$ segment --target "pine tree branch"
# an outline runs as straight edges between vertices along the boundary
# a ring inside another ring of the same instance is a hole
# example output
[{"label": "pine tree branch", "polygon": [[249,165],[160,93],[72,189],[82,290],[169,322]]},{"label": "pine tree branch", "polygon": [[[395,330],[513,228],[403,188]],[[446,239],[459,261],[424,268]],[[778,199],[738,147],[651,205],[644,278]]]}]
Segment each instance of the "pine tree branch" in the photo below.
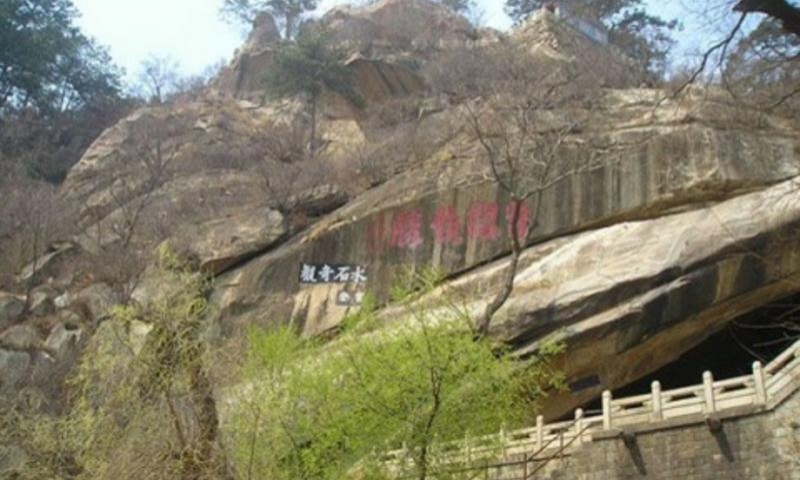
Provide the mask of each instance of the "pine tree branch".
[{"label": "pine tree branch", "polygon": [[740,0],[734,7],[734,11],[745,13],[761,13],[780,21],[785,31],[800,37],[800,8],[793,5],[786,0]]}]

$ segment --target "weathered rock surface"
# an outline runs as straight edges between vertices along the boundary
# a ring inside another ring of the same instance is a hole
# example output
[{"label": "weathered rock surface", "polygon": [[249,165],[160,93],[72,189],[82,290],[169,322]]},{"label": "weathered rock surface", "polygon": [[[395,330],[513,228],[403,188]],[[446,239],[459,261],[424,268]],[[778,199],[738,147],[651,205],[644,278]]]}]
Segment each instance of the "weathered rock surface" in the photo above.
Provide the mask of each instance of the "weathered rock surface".
[{"label": "weathered rock surface", "polygon": [[[486,179],[488,166],[467,136],[447,144],[424,168],[403,174],[359,197],[284,246],[222,277],[214,297],[227,327],[250,323],[255,316],[268,322],[280,322],[292,318],[312,334],[335,327],[348,310],[335,302],[344,285],[337,283],[300,284],[299,277],[302,264],[364,266],[369,274],[367,288],[382,297],[400,270],[435,266],[448,275],[457,275],[501,256],[509,250],[507,218],[508,194]],[[606,109],[570,140],[575,147],[565,150],[563,155],[598,155],[593,167],[564,178],[543,192],[536,219],[533,206],[527,210],[531,245],[547,239],[626,220],[651,218],[704,202],[712,202],[788,179],[800,173],[793,130],[777,121],[762,130],[745,129],[734,122],[723,123],[720,116],[733,112],[723,103],[698,98],[666,106],[654,119],[651,106],[658,98],[654,91],[633,91],[624,96],[611,92],[606,99]],[[442,219],[450,219],[453,228],[446,236]],[[595,150],[586,147],[594,142],[605,147]]]},{"label": "weathered rock surface", "polygon": [[35,327],[29,324],[21,324],[10,328],[3,332],[0,336],[0,344],[9,349],[15,349],[19,351],[26,351],[40,349],[43,344],[43,339]]},{"label": "weathered rock surface", "polygon": [[30,302],[30,313],[37,317],[43,317],[52,314],[55,309],[53,298],[50,292],[41,289],[36,291],[32,292]]},{"label": "weathered rock surface", "polygon": [[232,216],[207,222],[199,225],[187,225],[180,228],[170,241],[174,250],[197,261],[202,270],[216,275],[253,255],[262,251],[282,238],[287,232],[283,215],[276,211],[268,209],[249,209]]},{"label": "weathered rock surface", "polygon": [[[144,204],[133,246],[144,251],[166,241],[218,277],[212,299],[222,335],[233,335],[254,324],[272,325],[291,321],[309,335],[334,330],[364,290],[383,298],[400,271],[434,266],[470,297],[477,312],[496,290],[508,251],[511,227],[531,231],[513,296],[497,316],[491,334],[514,347],[519,355],[530,355],[545,336],[558,334],[568,342],[569,352],[561,365],[576,391],[549,404],[548,415],[557,415],[609,388],[617,387],[645,375],[694,346],[733,317],[786,294],[788,281],[800,276],[800,256],[795,252],[800,216],[789,180],[800,176],[798,126],[776,117],[742,109],[720,92],[698,89],[677,100],[655,90],[630,89],[629,64],[545,13],[510,36],[508,42],[523,46],[547,68],[566,65],[586,73],[603,72],[596,79],[604,87],[590,103],[541,114],[550,122],[571,126],[559,156],[567,164],[589,165],[548,185],[537,204],[525,204],[523,222],[509,226],[509,195],[494,182],[482,150],[466,125],[464,107],[445,102],[419,116],[413,154],[417,163],[365,193],[358,185],[356,152],[383,142],[348,105],[331,98],[320,116],[320,150],[331,157],[303,168],[335,168],[340,177],[304,192],[300,186],[278,200],[267,198],[264,178],[248,162],[263,160],[262,140],[269,127],[307,122],[297,103],[263,104],[260,80],[279,44],[274,24],[266,16],[230,67],[217,80],[208,96],[200,101],[140,110],[102,135],[70,173],[63,187],[65,197],[79,204],[82,230],[74,255],[126,241],[120,227]],[[324,19],[355,51],[348,65],[356,71],[360,91],[373,104],[424,90],[426,84],[415,68],[443,51],[497,40],[426,0],[383,0],[366,7],[336,10]],[[104,283],[82,283],[54,300],[55,307],[80,312],[100,326],[88,346],[113,355],[115,368],[123,375],[131,355],[145,343],[150,326],[103,322],[115,302],[112,289]],[[56,327],[43,345],[67,357],[82,335],[72,312],[60,310]],[[26,351],[0,350],[3,386],[17,382],[33,361]],[[160,151],[170,155],[157,182],[147,178],[151,167],[137,160],[151,154],[151,139],[160,138]],[[133,297],[142,301],[169,290],[145,277]],[[299,210],[280,215],[277,202]],[[402,321],[386,311],[387,321]]]},{"label": "weathered rock surface", "polygon": [[[492,336],[514,346],[518,355],[532,354],[544,339],[556,337],[567,341],[567,353],[561,365],[570,380],[588,386],[548,401],[549,414],[562,414],[597,396],[605,389],[616,389],[650,373],[672,361],[725,326],[733,318],[794,292],[800,275],[800,257],[795,246],[800,239],[800,201],[796,198],[798,182],[791,180],[769,188],[682,213],[644,221],[627,222],[547,242],[526,251],[516,277],[512,296],[497,314]],[[507,261],[500,261],[477,270],[453,282],[452,286],[464,292],[476,312],[480,312],[499,286]]]},{"label": "weathered rock surface", "polygon": [[113,307],[118,304],[118,300],[111,287],[103,283],[97,283],[89,286],[78,292],[74,299],[75,302],[85,307],[86,311],[89,316],[91,321],[98,323],[106,319],[111,315]]},{"label": "weathered rock surface", "polygon": [[0,292],[0,332],[8,328],[17,322],[21,317],[24,312],[25,304],[25,298],[21,296],[4,292]]},{"label": "weathered rock surface", "polygon": [[[165,240],[195,257],[212,272],[218,273],[240,259],[264,248],[284,234],[281,215],[268,208],[271,201],[264,189],[253,146],[271,123],[292,114],[279,109],[259,107],[232,100],[210,99],[205,101],[181,105],[174,108],[149,108],[138,111],[102,135],[70,173],[63,187],[65,198],[81,207],[79,214],[83,231],[78,240],[82,251],[102,257],[104,249],[127,243],[127,234],[132,233],[129,248],[148,253]],[[140,158],[151,158],[151,164],[162,165],[162,169],[150,168]],[[161,163],[157,161],[159,150],[163,156]]]},{"label": "weathered rock surface", "polygon": [[83,330],[71,324],[58,323],[52,330],[48,336],[45,342],[50,351],[55,353],[56,358],[61,362],[66,357],[73,357],[78,353],[81,340],[84,338]]},{"label": "weathered rock surface", "polygon": [[[375,102],[419,92],[424,88],[424,81],[416,71],[422,61],[441,50],[475,45],[480,37],[494,38],[490,32],[479,32],[464,19],[443,6],[427,0],[382,0],[371,5],[363,6],[344,6],[333,8],[319,22],[331,34],[335,42],[354,55],[346,64],[355,72],[356,88],[366,99]],[[268,18],[257,20],[252,35],[245,46],[213,82],[213,88],[220,93],[259,102],[264,98],[263,78],[271,63],[277,46],[275,34]],[[348,103],[334,97],[327,102],[327,112],[334,117],[348,117],[358,115]]]},{"label": "weathered rock surface", "polygon": [[0,348],[0,396],[9,395],[16,391],[20,384],[24,382],[30,370],[31,358],[29,354],[24,352]]},{"label": "weathered rock surface", "polygon": [[590,82],[603,87],[621,88],[638,86],[644,76],[635,64],[627,59],[613,48],[598,42],[579,31],[567,21],[560,18],[555,14],[544,9],[532,16],[511,35],[511,40],[526,47],[529,54],[540,62],[545,71],[566,65]]},{"label": "weathered rock surface", "polygon": [[466,19],[455,14],[446,7],[428,0],[380,0],[370,5],[362,6],[342,6],[334,8],[325,15],[321,21],[339,42],[366,52],[383,55],[402,52],[417,52],[422,53],[441,49],[463,47],[479,39],[480,34]]},{"label": "weathered rock surface", "polygon": [[17,277],[17,281],[21,283],[30,281],[35,275],[41,278],[51,277],[53,273],[58,271],[61,262],[72,253],[74,253],[75,248],[75,244],[71,242],[61,242],[51,246],[49,250],[35,261],[30,263],[23,268]]},{"label": "weathered rock surface", "polygon": [[258,14],[253,23],[253,27],[244,47],[246,49],[255,49],[274,44],[281,40],[281,34],[272,15],[267,12],[262,12]]},{"label": "weathered rock surface", "polygon": [[324,215],[332,212],[347,203],[349,199],[348,194],[334,185],[322,185],[290,197],[289,205],[310,216],[315,217]]}]

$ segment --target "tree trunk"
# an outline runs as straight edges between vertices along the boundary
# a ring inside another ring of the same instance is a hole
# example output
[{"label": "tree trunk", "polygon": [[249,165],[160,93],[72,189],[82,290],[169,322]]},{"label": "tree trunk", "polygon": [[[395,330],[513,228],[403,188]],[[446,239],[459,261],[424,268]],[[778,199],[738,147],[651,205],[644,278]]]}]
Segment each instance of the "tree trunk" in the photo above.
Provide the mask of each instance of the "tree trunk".
[{"label": "tree trunk", "polygon": [[488,335],[492,320],[497,311],[503,306],[512,293],[514,283],[523,246],[519,236],[519,231],[518,227],[523,203],[521,200],[512,200],[514,202],[514,208],[509,228],[508,228],[511,241],[512,252],[509,266],[506,272],[501,289],[495,297],[487,306],[478,321],[476,327],[476,337],[481,338]]},{"label": "tree trunk", "polygon": [[199,431],[198,436],[193,442],[192,446],[185,454],[182,469],[182,480],[200,480],[208,478],[226,478],[226,462],[222,453],[215,451],[219,434],[219,421],[213,385],[204,364],[204,354],[200,338],[199,325],[192,325],[189,336],[191,344],[187,353],[189,360],[187,367],[189,378],[189,387]]},{"label": "tree trunk", "polygon": [[313,94],[310,101],[311,103],[310,107],[311,109],[311,130],[309,144],[309,152],[313,154],[316,149],[317,121],[317,105],[319,98],[318,94]]},{"label": "tree trunk", "polygon": [[295,19],[295,15],[287,12],[285,19],[285,40],[291,40]]}]

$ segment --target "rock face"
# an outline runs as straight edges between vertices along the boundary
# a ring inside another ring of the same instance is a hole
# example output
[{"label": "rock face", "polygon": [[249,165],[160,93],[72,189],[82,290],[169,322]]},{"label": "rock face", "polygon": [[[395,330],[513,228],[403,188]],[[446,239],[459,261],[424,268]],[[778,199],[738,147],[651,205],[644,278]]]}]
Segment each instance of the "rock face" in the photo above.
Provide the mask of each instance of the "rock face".
[{"label": "rock face", "polygon": [[[644,221],[625,222],[547,242],[526,251],[511,298],[498,313],[492,335],[513,346],[522,357],[534,352],[543,339],[554,336],[565,339],[569,349],[561,368],[575,384],[589,385],[552,400],[550,414],[561,414],[597,396],[605,389],[616,389],[646,375],[679,356],[718,331],[734,318],[794,292],[800,274],[800,256],[795,248],[800,237],[800,202],[793,198],[797,191],[796,181],[791,180],[754,193],[738,196],[716,204],[702,205],[687,212]],[[497,287],[507,262],[498,261],[455,281],[453,286],[465,292],[475,311],[480,311]]]},{"label": "rock face", "polygon": [[[354,55],[347,64],[355,73],[357,89],[366,99],[375,102],[419,92],[424,88],[424,80],[415,70],[421,62],[443,49],[464,47],[476,43],[481,36],[466,20],[440,5],[428,0],[382,0],[371,5],[359,7],[343,6],[332,9],[318,23],[332,34],[333,41]],[[262,102],[264,95],[262,80],[271,63],[279,38],[271,16],[257,19],[252,35],[246,45],[213,83],[214,88],[222,94]],[[328,101],[328,113],[338,117],[355,115],[347,105],[342,105],[339,98]]]},{"label": "rock face", "polygon": [[545,65],[569,65],[574,70],[585,72],[587,80],[604,87],[621,88],[638,86],[644,76],[633,63],[609,46],[601,43],[581,32],[568,22],[544,8],[525,22],[511,37],[513,41],[526,46],[530,55]]},{"label": "rock face", "polygon": [[410,69],[379,60],[370,60],[360,56],[356,56],[349,60],[347,64],[354,72],[359,92],[367,101],[375,103],[384,101],[394,98],[407,96],[422,91],[424,87],[424,80]]},{"label": "rock face", "polygon": [[25,305],[25,299],[20,296],[4,292],[0,292],[0,332],[10,327],[20,319],[24,311]]},{"label": "rock face", "polygon": [[107,284],[99,283],[87,287],[80,291],[76,296],[75,301],[85,306],[91,321],[99,323],[110,317],[113,308],[117,303],[117,299],[112,289]]},{"label": "rock face", "polygon": [[[280,42],[273,20],[262,16],[249,42],[203,100],[166,107],[142,109],[102,135],[70,173],[63,187],[64,197],[81,205],[78,244],[64,259],[120,244],[145,251],[165,242],[217,278],[211,297],[221,335],[234,337],[249,326],[291,323],[308,335],[334,331],[366,291],[383,301],[400,272],[434,266],[446,275],[451,286],[466,293],[475,312],[480,311],[497,290],[510,249],[510,232],[515,229],[528,239],[512,297],[497,314],[491,334],[527,357],[548,336],[559,336],[569,345],[562,366],[575,390],[553,401],[546,412],[554,417],[595,396],[601,389],[618,387],[657,369],[723,326],[731,318],[784,295],[800,272],[800,257],[792,246],[797,243],[800,208],[791,201],[800,170],[798,126],[784,119],[741,109],[720,91],[696,90],[674,99],[657,90],[634,89],[627,61],[546,12],[503,40],[539,59],[544,70],[568,65],[570,71],[603,72],[592,101],[541,112],[542,125],[568,125],[556,156],[564,173],[522,206],[522,220],[511,226],[512,197],[494,179],[484,151],[466,122],[466,106],[447,103],[415,116],[413,145],[404,145],[415,159],[377,186],[360,187],[358,154],[389,142],[369,120],[333,98],[321,116],[319,150],[302,143],[298,176],[336,170],[311,186],[295,186],[287,174],[286,190],[275,198],[274,181],[297,165],[283,160],[265,176],[259,169],[271,148],[292,136],[291,126],[308,122],[297,102],[262,103],[260,80]],[[372,105],[424,91],[426,83],[416,67],[450,48],[471,48],[498,38],[473,31],[467,22],[428,0],[383,0],[366,7],[336,9],[322,20],[354,53],[347,65],[357,73],[359,89]],[[115,348],[115,326],[105,320],[115,300],[110,286],[91,276],[54,299],[56,327],[43,344],[67,358],[85,337],[68,307],[101,324],[92,342]],[[34,362],[25,351],[1,350],[0,367],[13,381]],[[166,292],[156,281],[140,285],[133,299]],[[18,321],[12,307],[3,310],[0,300],[0,330]],[[133,240],[124,235],[130,218],[145,219]],[[135,333],[139,344],[147,337],[147,327],[140,325]],[[403,321],[386,309],[386,322]]]},{"label": "rock face", "polygon": [[[335,304],[343,285],[336,282],[301,283],[299,278],[302,265],[340,265],[365,267],[369,275],[367,289],[383,296],[400,270],[433,266],[450,276],[465,272],[509,252],[507,217],[509,194],[487,179],[488,165],[470,143],[458,140],[442,149],[453,154],[435,156],[423,169],[406,173],[365,194],[282,247],[222,277],[216,298],[228,326],[249,323],[255,311],[258,317],[280,321],[293,317],[311,334],[335,327],[348,310]],[[591,140],[613,146],[589,169],[577,171],[543,191],[540,206],[526,206],[526,226],[534,226],[529,236],[531,245],[552,238],[625,220],[652,218],[682,207],[731,197],[740,192],[776,183],[799,174],[793,133],[778,124],[761,132],[741,130],[714,123],[726,105],[706,101],[668,106],[662,118],[650,118],[647,100],[656,101],[655,93],[642,91],[623,98],[613,93],[607,100],[607,110],[574,137],[576,151],[564,150],[564,156],[581,155]]]},{"label": "rock face", "polygon": [[245,45],[244,49],[255,49],[262,48],[266,46],[273,45],[281,40],[281,34],[277,26],[273,17],[267,12],[261,12],[255,19],[250,35]]},{"label": "rock face", "polygon": [[462,47],[477,40],[481,34],[465,19],[455,14],[446,7],[428,0],[380,0],[370,5],[364,6],[343,6],[332,9],[321,20],[322,24],[331,31],[337,40],[351,47],[372,55],[382,55],[415,52],[424,54],[435,50]]},{"label": "rock face", "polygon": [[240,261],[262,251],[273,244],[287,233],[283,215],[276,211],[267,209],[250,209],[229,217],[215,220],[198,225],[189,225],[180,229],[170,241],[174,250],[189,258],[196,259],[201,269],[214,275],[220,274]]},{"label": "rock face", "polygon": [[13,394],[19,386],[26,378],[29,372],[31,359],[28,353],[16,351],[8,350],[0,348],[0,395],[6,395]]},{"label": "rock face", "polygon": [[[273,201],[262,185],[265,173],[257,169],[262,159],[253,154],[263,132],[284,114],[273,108],[264,108],[231,100],[210,99],[173,108],[151,108],[138,111],[102,135],[70,173],[63,187],[66,198],[81,207],[79,214],[84,233],[77,238],[82,251],[95,252],[124,244],[127,233],[131,233],[131,248],[148,253],[165,240],[216,274],[242,258],[261,250],[284,235],[283,217],[270,207]],[[150,168],[142,158],[149,159]]]},{"label": "rock face", "polygon": [[[607,146],[592,168],[575,172],[544,191],[539,206],[526,209],[530,244],[511,299],[497,315],[492,335],[514,346],[520,356],[534,352],[541,339],[554,334],[567,341],[569,352],[561,365],[576,390],[548,403],[546,414],[555,417],[597,396],[603,389],[620,387],[661,367],[721,328],[732,318],[790,293],[800,269],[796,250],[800,205],[790,200],[800,168],[795,126],[771,118],[758,130],[720,98],[689,97],[652,115],[655,91],[610,92],[603,103],[606,109],[571,139],[584,150],[565,150],[564,156],[578,155],[594,142]],[[222,330],[232,334],[242,325],[291,321],[313,335],[336,327],[354,304],[340,301],[366,289],[382,298],[400,271],[434,265],[454,280],[453,285],[466,292],[477,313],[494,296],[504,262],[490,263],[509,252],[508,194],[486,178],[486,165],[465,137],[447,144],[426,166],[398,177],[354,200],[289,243],[222,276],[213,298],[219,308]],[[321,273],[327,265],[335,274],[351,274],[349,283],[327,278]],[[353,281],[353,269],[363,269],[364,279]]]}]

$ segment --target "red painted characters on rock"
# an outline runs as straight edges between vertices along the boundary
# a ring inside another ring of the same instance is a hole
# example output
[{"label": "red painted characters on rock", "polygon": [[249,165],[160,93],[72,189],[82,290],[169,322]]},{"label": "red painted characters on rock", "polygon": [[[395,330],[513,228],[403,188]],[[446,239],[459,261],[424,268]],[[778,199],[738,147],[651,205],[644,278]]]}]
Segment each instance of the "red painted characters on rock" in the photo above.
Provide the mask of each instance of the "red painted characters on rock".
[{"label": "red painted characters on rock", "polygon": [[[466,236],[472,240],[498,240],[501,236],[500,214],[503,213],[508,235],[515,227],[519,240],[525,240],[530,230],[532,210],[528,203],[511,200],[502,211],[497,202],[478,202],[471,205],[463,220],[455,205],[443,205],[438,207],[429,225],[435,244],[454,247],[464,244],[464,220],[466,220]],[[423,245],[426,232],[423,213],[418,209],[397,211],[391,218],[391,222],[387,222],[388,217],[383,214],[378,215],[367,225],[367,248],[370,255],[384,254],[386,246],[415,250]],[[516,213],[516,226],[512,226]]]},{"label": "red painted characters on rock", "polygon": [[437,245],[454,246],[462,245],[463,241],[461,230],[461,221],[456,208],[452,205],[438,207],[431,224],[431,228],[434,234],[434,240]]},{"label": "red painted characters on rock", "polygon": [[500,234],[498,226],[498,219],[499,209],[497,203],[483,203],[479,202],[472,205],[469,210],[467,216],[467,229],[469,238],[477,240],[494,240],[498,238]]},{"label": "red painted characters on rock", "polygon": [[419,247],[423,243],[422,228],[422,213],[418,210],[399,211],[394,215],[390,240],[390,244],[395,247],[412,249],[413,250]]}]

